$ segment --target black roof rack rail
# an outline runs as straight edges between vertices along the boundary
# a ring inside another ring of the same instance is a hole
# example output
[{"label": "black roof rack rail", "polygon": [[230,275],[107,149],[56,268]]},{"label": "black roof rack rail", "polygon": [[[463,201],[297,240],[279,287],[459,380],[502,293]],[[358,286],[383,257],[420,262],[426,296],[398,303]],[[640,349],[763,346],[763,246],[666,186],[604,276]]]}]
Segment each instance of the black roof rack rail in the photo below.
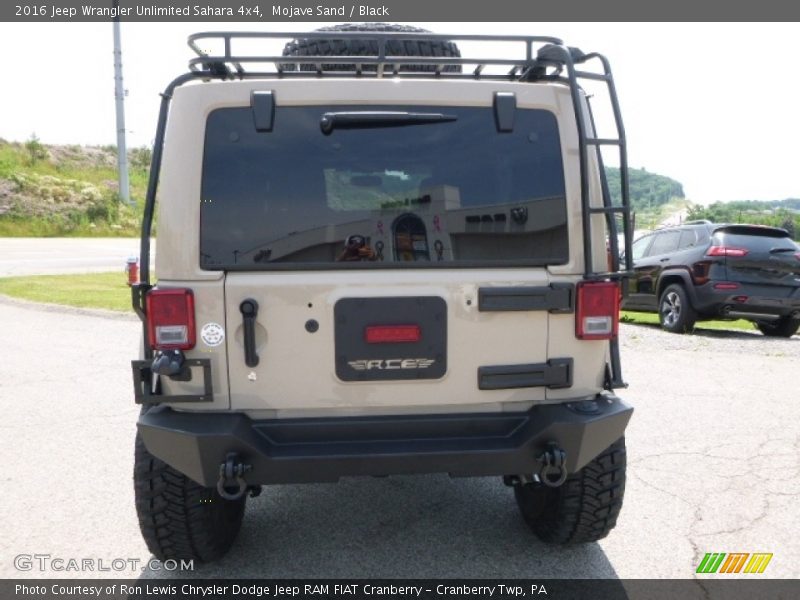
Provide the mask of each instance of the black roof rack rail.
[{"label": "black roof rack rail", "polygon": [[653,231],[661,231],[661,230],[679,227],[695,225],[710,225],[714,224],[711,221],[702,219],[704,220],[698,220],[686,221],[675,223],[659,224]]},{"label": "black roof rack rail", "polygon": [[[559,38],[547,36],[503,35],[456,35],[419,32],[345,31],[287,32],[248,32],[212,31],[190,35],[187,42],[196,56],[189,61],[190,70],[224,73],[231,77],[244,76],[272,76],[333,77],[344,75],[352,77],[352,70],[338,71],[323,69],[323,65],[355,65],[359,76],[372,77],[403,77],[476,78],[527,80],[535,70],[542,76],[548,75],[541,62],[541,50],[548,46],[562,47],[563,43]],[[274,46],[263,53],[235,53],[234,45],[245,42],[266,44],[280,40],[297,40],[339,40],[356,39],[374,43],[378,50],[376,54],[353,56],[325,56],[321,55],[285,56],[274,52]],[[387,41],[412,41],[417,39],[491,44],[500,42],[513,45],[520,50],[515,56],[499,58],[495,56],[441,57],[429,56],[396,56],[387,53]],[[432,65],[438,68],[431,72],[400,71],[402,65]],[[449,72],[443,68],[450,65],[472,66],[468,72]],[[506,67],[504,74],[485,74],[488,66]],[[216,46],[216,53],[200,47],[202,43]],[[316,65],[314,70],[299,70],[302,64]],[[372,66],[374,70],[364,71],[363,66]],[[258,69],[248,70],[249,65]]]}]

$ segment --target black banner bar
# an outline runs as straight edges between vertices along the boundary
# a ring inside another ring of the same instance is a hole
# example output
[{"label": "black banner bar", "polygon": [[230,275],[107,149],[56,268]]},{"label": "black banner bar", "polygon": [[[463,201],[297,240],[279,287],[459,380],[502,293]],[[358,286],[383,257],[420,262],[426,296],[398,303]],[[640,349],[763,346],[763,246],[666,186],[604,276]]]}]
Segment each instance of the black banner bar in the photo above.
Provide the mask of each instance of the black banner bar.
[{"label": "black banner bar", "polygon": [[118,17],[123,21],[217,22],[222,21],[262,24],[276,22],[328,21],[332,22],[403,21],[447,22],[554,21],[580,22],[585,21],[688,21],[716,22],[759,21],[791,21],[800,19],[800,3],[783,0],[761,0],[757,3],[738,0],[672,0],[668,2],[633,0],[571,0],[567,2],[555,2],[551,0],[495,0],[488,2],[457,0],[290,0],[286,1],[232,0],[119,0],[117,9],[113,0],[13,0],[0,3],[0,21],[19,22],[103,22]]},{"label": "black banner bar", "polygon": [[557,600],[702,599],[749,600],[760,598],[787,600],[800,597],[800,580],[763,579],[759,574],[734,579],[729,576],[712,575],[689,579],[649,580],[579,579],[462,580],[430,579],[349,580],[203,579],[170,579],[168,574],[162,579],[0,580],[0,596],[5,600],[17,599],[42,600],[141,600],[157,598],[167,600],[263,600],[267,599],[316,600],[390,600],[468,600],[479,599],[506,600],[520,598]]}]

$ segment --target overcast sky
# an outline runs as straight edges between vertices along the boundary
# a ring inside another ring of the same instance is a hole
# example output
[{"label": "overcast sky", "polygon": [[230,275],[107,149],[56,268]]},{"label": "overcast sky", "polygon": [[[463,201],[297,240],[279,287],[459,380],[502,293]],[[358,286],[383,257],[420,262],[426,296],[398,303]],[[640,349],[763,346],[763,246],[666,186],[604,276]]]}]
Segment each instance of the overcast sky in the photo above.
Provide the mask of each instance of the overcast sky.
[{"label": "overcast sky", "polygon": [[[706,204],[715,200],[800,198],[798,141],[800,137],[800,77],[795,67],[800,24],[693,24],[459,23],[415,23],[440,33],[519,33],[557,36],[586,51],[600,51],[611,59],[628,136],[630,165],[673,177],[683,183],[688,198]],[[34,132],[44,143],[115,144],[112,24],[77,23],[0,23],[0,51],[7,60],[0,96],[0,138],[23,141]],[[255,24],[177,23],[122,23],[123,62],[129,147],[152,143],[161,89],[176,75],[185,71],[190,52],[184,42],[189,33],[207,30],[257,28]],[[264,28],[283,31],[306,30],[323,24],[310,23],[270,23]]]}]

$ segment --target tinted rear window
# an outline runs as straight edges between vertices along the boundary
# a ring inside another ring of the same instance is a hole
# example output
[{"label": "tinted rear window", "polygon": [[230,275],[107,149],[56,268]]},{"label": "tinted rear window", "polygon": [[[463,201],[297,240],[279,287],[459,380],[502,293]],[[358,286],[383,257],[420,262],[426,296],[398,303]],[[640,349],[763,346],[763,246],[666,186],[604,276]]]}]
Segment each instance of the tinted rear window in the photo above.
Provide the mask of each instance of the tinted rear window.
[{"label": "tinted rear window", "polygon": [[694,229],[686,229],[681,232],[680,239],[678,247],[679,250],[683,250],[691,248],[698,244],[698,236],[697,234],[698,230]]},{"label": "tinted rear window", "polygon": [[642,258],[649,246],[652,242],[654,236],[646,236],[639,239],[633,243],[632,248],[632,258],[635,260]]},{"label": "tinted rear window", "polygon": [[797,250],[797,245],[790,237],[783,235],[765,235],[761,234],[733,233],[725,231],[716,231],[713,236],[713,244],[732,247],[745,248],[753,252],[768,252],[779,249]]},{"label": "tinted rear window", "polygon": [[[564,264],[568,258],[564,178],[556,118],[544,110],[517,110],[513,133],[498,133],[492,108],[436,107],[315,107],[277,107],[272,132],[256,132],[250,108],[228,108],[212,111],[207,120],[204,152],[201,209],[201,266],[206,269],[246,269],[344,267],[351,265],[386,267]],[[337,129],[327,136],[320,131],[320,119],[326,111],[368,111],[443,113],[457,117],[455,121],[390,127]]]},{"label": "tinted rear window", "polygon": [[681,234],[681,232],[676,230],[657,234],[653,243],[648,253],[649,256],[654,256],[672,252],[677,250]]}]

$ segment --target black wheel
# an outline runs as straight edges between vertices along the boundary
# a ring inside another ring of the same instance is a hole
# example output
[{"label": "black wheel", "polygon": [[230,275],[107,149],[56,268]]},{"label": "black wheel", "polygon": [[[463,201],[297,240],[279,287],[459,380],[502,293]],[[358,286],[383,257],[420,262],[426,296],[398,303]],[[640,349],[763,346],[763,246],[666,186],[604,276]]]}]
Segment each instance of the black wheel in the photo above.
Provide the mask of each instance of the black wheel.
[{"label": "black wheel", "polygon": [[136,508],[141,531],[148,548],[159,560],[176,559],[192,559],[202,562],[214,561],[224,555],[232,545],[240,529],[245,508],[246,496],[234,501],[229,501],[222,498],[215,489],[203,487],[150,454],[137,433],[135,445],[134,483]]},{"label": "black wheel", "polygon": [[[285,45],[283,56],[361,56],[378,54],[378,45],[377,41],[361,40],[347,40],[333,38],[329,40],[300,38]],[[461,57],[457,44],[448,41],[432,40],[390,40],[386,46],[386,54],[392,56]],[[345,32],[390,32],[431,33],[427,30],[415,27],[381,23],[365,23],[361,24],[343,24],[321,28],[316,31]],[[436,70],[436,65],[403,65],[399,71],[432,72]],[[352,71],[356,69],[354,64],[323,65],[323,71]],[[446,72],[461,72],[461,65],[448,65],[442,70]],[[300,71],[316,71],[316,66],[300,64]],[[376,70],[374,66],[364,66],[364,72]],[[295,65],[286,64],[285,68],[292,71]]]},{"label": "black wheel", "polygon": [[536,535],[545,542],[559,544],[594,542],[606,536],[615,526],[622,505],[625,485],[626,455],[624,438],[621,438],[583,468],[568,477],[562,486],[555,488],[547,487],[538,482],[515,486],[515,497],[523,518]]},{"label": "black wheel", "polygon": [[793,319],[789,317],[785,317],[778,320],[772,321],[759,321],[755,323],[760,332],[766,336],[773,337],[778,337],[791,338],[800,328],[800,320]]},{"label": "black wheel", "polygon": [[662,293],[659,302],[659,317],[662,328],[673,333],[682,333],[691,332],[694,328],[697,318],[697,314],[691,305],[687,294],[683,286],[679,284],[673,284],[666,287]]}]

